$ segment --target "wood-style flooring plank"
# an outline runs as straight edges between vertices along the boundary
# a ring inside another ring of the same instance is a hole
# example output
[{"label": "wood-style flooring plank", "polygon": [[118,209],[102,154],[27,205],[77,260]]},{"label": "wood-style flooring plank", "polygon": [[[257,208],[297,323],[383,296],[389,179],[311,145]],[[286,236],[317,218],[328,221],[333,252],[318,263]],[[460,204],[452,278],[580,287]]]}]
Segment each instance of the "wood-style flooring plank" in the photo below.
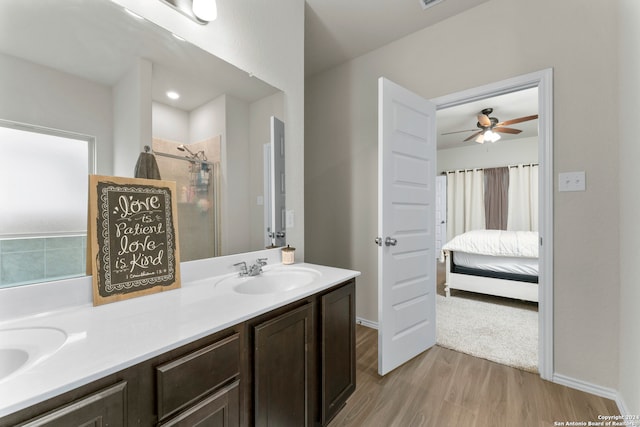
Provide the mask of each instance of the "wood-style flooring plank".
[{"label": "wood-style flooring plank", "polygon": [[620,415],[614,401],[595,396],[543,380],[537,375],[436,346],[406,363],[384,377],[377,375],[377,330],[358,325],[356,338],[357,366],[357,387],[344,408],[329,425],[330,427],[355,426],[375,427],[486,426],[553,426],[555,421],[597,421],[597,415]]}]

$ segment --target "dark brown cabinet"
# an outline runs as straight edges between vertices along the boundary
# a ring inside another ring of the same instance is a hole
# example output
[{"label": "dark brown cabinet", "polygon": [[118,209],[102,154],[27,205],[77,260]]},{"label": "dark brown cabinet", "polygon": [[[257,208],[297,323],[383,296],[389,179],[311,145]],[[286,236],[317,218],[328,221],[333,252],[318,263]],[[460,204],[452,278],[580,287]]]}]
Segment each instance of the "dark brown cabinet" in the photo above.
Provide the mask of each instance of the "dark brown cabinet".
[{"label": "dark brown cabinet", "polygon": [[219,426],[232,427],[241,425],[241,344],[243,340],[244,326],[240,324],[165,353],[0,419],[0,427],[29,426],[65,427],[174,426]]},{"label": "dark brown cabinet", "polygon": [[159,425],[159,427],[230,427],[239,425],[239,381],[237,380],[211,396],[205,398],[200,401],[175,417]]},{"label": "dark brown cabinet", "polygon": [[17,426],[157,426],[161,427],[178,426],[262,426],[293,427],[326,425],[341,409],[355,388],[355,280],[352,279],[329,289],[294,302],[150,359],[0,419],[0,427]]},{"label": "dark brown cabinet", "polygon": [[[233,335],[156,367],[157,413],[162,426],[238,426],[240,417],[239,393],[238,389],[240,373],[240,347],[239,332]],[[224,386],[232,382],[231,386]]]},{"label": "dark brown cabinet", "polygon": [[252,326],[254,355],[253,370],[253,406],[255,426],[296,427],[300,426],[325,425],[339,412],[355,389],[356,384],[355,339],[355,281],[351,280],[308,298],[305,305],[295,304],[259,318]]},{"label": "dark brown cabinet", "polygon": [[255,427],[268,426],[278,427],[293,426],[309,426],[313,424],[313,409],[311,397],[312,365],[312,352],[314,335],[313,324],[313,303],[309,303],[292,310],[266,322],[254,326],[254,347]]},{"label": "dark brown cabinet", "polygon": [[55,427],[87,427],[92,426],[99,427],[103,426],[120,427],[127,425],[126,412],[126,382],[121,382],[75,401],[19,425],[23,427],[38,427],[42,426]]},{"label": "dark brown cabinet", "polygon": [[321,366],[320,372],[321,400],[321,424],[326,425],[340,410],[344,405],[348,397],[354,392],[356,385],[355,334],[355,282],[351,282],[320,297],[320,354],[319,359]]}]

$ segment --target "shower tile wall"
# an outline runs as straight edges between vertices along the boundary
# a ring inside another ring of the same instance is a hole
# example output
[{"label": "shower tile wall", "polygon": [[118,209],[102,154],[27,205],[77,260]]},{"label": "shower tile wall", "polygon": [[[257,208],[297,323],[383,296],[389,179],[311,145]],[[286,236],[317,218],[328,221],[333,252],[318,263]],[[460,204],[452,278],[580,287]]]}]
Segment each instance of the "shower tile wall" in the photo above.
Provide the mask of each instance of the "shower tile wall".
[{"label": "shower tile wall", "polygon": [[0,240],[0,287],[4,287],[32,283],[82,276],[86,274],[86,236],[70,236],[68,237],[54,237]]}]

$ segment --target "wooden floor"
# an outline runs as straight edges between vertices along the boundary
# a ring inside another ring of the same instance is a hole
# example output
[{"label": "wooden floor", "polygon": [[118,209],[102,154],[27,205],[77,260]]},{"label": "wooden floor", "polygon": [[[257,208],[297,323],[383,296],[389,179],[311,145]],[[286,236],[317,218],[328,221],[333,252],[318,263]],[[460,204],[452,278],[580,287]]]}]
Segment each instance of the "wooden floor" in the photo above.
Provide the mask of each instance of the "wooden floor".
[{"label": "wooden floor", "polygon": [[329,425],[330,427],[347,426],[385,427],[390,426],[408,427],[413,426],[553,426],[554,422],[581,421],[598,421],[598,415],[618,415],[619,411],[614,402],[542,380],[538,375],[526,372],[436,346],[382,378],[377,373],[377,330],[358,325],[357,330],[357,387],[344,408]]}]

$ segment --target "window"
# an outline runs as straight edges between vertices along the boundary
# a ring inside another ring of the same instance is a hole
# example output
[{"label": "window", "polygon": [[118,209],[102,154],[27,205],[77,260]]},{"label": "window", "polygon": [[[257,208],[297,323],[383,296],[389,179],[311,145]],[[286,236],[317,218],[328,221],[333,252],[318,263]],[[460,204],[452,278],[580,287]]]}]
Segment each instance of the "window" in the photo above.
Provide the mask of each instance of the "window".
[{"label": "window", "polygon": [[0,287],[23,284],[83,275],[85,270],[88,175],[95,172],[95,141],[93,137],[8,122],[0,120]]}]

